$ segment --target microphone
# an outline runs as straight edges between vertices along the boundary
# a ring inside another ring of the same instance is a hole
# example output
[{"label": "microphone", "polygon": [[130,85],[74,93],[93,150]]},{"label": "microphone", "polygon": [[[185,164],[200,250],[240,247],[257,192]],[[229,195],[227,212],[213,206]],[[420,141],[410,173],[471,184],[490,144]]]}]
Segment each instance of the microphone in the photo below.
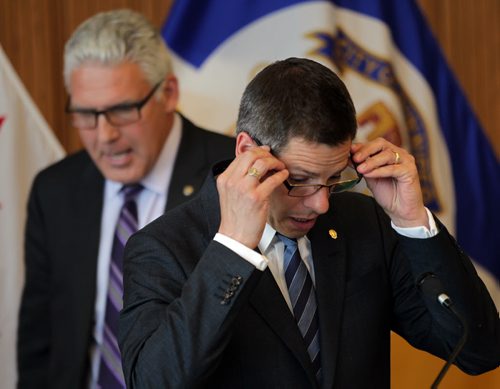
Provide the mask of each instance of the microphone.
[{"label": "microphone", "polygon": [[423,293],[426,296],[436,301],[442,306],[451,312],[459,321],[462,327],[462,336],[443,367],[434,381],[430,389],[436,389],[446,373],[464,346],[468,335],[468,327],[466,322],[455,308],[451,299],[445,292],[442,283],[436,275],[432,273],[425,273],[417,280],[417,285]]}]

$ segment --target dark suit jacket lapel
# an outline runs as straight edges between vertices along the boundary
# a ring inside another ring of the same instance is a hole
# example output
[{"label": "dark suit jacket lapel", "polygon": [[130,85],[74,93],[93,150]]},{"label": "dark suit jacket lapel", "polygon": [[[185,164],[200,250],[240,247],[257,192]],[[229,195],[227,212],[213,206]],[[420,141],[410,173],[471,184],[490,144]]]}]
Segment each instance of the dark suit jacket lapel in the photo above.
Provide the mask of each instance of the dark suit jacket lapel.
[{"label": "dark suit jacket lapel", "polygon": [[197,134],[200,130],[186,118],[182,117],[182,132],[181,139],[174,166],[170,183],[166,207],[166,210],[172,209],[183,202],[188,198],[184,193],[184,188],[190,186],[196,191],[200,188],[206,176],[203,172],[206,170],[206,155],[204,147]]},{"label": "dark suit jacket lapel", "polygon": [[[342,237],[342,228],[339,219],[329,216],[319,218],[316,226],[308,235],[311,242],[313,261],[314,262],[320,326],[321,354],[323,377],[322,387],[327,388],[333,387],[341,330],[341,322],[346,281],[346,250],[344,241]],[[336,239],[330,235],[330,230],[337,232]]]},{"label": "dark suit jacket lapel", "polygon": [[282,340],[298,360],[308,375],[311,383],[311,387],[315,387],[316,383],[315,376],[311,366],[310,358],[307,352],[304,341],[293,316],[288,307],[278,287],[270,270],[266,269],[250,299],[250,303],[256,311]]},{"label": "dark suit jacket lapel", "polygon": [[75,258],[80,270],[85,276],[78,279],[86,281],[81,285],[82,290],[87,296],[91,302],[92,318],[93,314],[96,287],[97,267],[97,262],[100,239],[101,217],[103,204],[104,180],[102,176],[95,167],[91,161],[90,164],[84,169],[80,178],[80,184],[79,191],[75,195],[76,208],[74,212],[81,230],[67,233],[77,233],[81,236],[74,241],[79,245],[75,247]]},{"label": "dark suit jacket lapel", "polygon": [[[71,354],[78,358],[78,366],[88,366],[88,361],[79,360],[88,356],[88,349],[92,332],[95,304],[98,253],[100,237],[101,219],[103,200],[103,191],[104,179],[90,159],[83,158],[82,167],[78,169],[81,173],[74,177],[73,193],[68,193],[68,198],[66,204],[67,217],[72,218],[73,228],[60,230],[60,239],[64,242],[64,250],[60,255],[61,260],[68,261],[64,268],[69,269],[68,276],[74,293],[80,295],[76,299],[77,303],[68,315],[69,328],[77,328],[75,333],[82,334],[72,344]],[[80,376],[86,373],[82,371],[70,373]],[[71,299],[71,293],[66,298]]]},{"label": "dark suit jacket lapel", "polygon": [[[278,287],[270,270],[266,269],[254,291],[250,299],[250,304],[255,310],[268,324],[289,348],[299,361],[308,375],[311,382],[311,387],[316,387],[315,377],[311,365],[308,353],[297,325]],[[200,193],[202,200],[204,214],[207,216],[208,235],[211,240],[217,231],[220,221],[220,216],[219,199],[213,174],[210,174],[207,178]],[[223,171],[230,161],[218,163],[212,170],[217,174]]]}]

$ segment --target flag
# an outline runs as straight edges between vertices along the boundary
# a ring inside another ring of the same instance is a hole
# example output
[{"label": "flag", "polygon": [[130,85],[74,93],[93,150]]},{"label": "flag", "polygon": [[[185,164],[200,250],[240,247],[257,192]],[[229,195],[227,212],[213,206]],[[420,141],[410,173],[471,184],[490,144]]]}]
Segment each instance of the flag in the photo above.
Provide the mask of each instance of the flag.
[{"label": "flag", "polygon": [[331,1],[295,0],[208,0],[201,3],[193,0],[175,1],[162,33],[173,54],[174,69],[179,79],[181,92],[179,109],[200,124],[229,134],[233,133],[240,98],[246,85],[260,69],[277,60],[293,56],[311,58],[338,72],[350,91],[358,114],[359,127],[357,141],[365,141],[380,136],[409,150],[415,157],[421,180],[425,204],[439,217],[473,260],[496,303],[500,308],[500,235],[497,223],[500,216],[500,166],[494,151],[454,76],[415,1],[379,0],[335,0]]},{"label": "flag", "polygon": [[15,388],[16,377],[15,350],[18,311],[24,276],[23,244],[27,199],[32,180],[36,172],[64,155],[64,151],[28,94],[0,46],[0,361],[0,376],[2,388]]}]

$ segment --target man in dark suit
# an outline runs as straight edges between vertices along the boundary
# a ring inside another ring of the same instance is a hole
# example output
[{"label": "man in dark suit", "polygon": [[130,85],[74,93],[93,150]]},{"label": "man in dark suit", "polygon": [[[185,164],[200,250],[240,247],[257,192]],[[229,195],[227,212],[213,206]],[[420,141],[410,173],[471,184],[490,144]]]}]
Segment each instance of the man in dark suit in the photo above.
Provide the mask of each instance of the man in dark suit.
[{"label": "man in dark suit", "polygon": [[[158,219],[133,236],[126,246],[124,276],[124,306],[121,313],[119,340],[128,388],[388,388],[390,384],[390,330],[396,331],[416,347],[446,359],[462,333],[456,319],[433,298],[422,293],[416,283],[429,273],[440,279],[470,328],[468,340],[456,364],[471,375],[497,367],[500,362],[500,322],[495,306],[469,260],[440,222],[424,206],[414,157],[381,138],[364,144],[352,144],[356,131],[355,109],[345,86],[333,72],[312,60],[292,58],[268,66],[251,81],[243,94],[237,125],[236,158],[231,162],[216,165],[197,197]],[[357,184],[362,174],[374,197],[343,191]]]},{"label": "man in dark suit", "polygon": [[104,331],[107,325],[106,315],[111,247],[118,216],[124,200],[121,188],[126,184],[142,184],[142,189],[136,198],[139,228],[183,202],[199,190],[212,164],[217,160],[230,158],[234,153],[234,139],[198,128],[175,111],[179,92],[176,78],[171,69],[169,54],[160,34],[142,15],[126,10],[100,13],[82,24],[67,42],[65,49],[65,80],[69,97],[67,109],[86,149],[68,157],[39,173],[34,182],[29,200],[25,247],[26,265],[26,282],[21,304],[18,339],[19,388],[68,388],[111,387],[101,381]]}]

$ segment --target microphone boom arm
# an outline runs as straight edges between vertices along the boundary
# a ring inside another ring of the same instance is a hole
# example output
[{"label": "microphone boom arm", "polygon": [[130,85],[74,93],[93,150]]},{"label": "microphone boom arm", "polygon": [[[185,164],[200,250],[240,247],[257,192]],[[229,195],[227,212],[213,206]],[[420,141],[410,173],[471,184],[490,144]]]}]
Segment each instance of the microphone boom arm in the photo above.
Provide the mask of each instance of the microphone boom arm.
[{"label": "microphone boom arm", "polygon": [[451,312],[459,321],[462,327],[462,336],[450,355],[445,364],[431,386],[431,389],[436,389],[451,366],[461,351],[465,344],[468,336],[468,327],[466,322],[459,312],[455,308],[453,303],[449,296],[444,292],[444,288],[439,279],[435,274],[427,273],[420,277],[417,284],[424,294],[435,300],[442,306]]}]

